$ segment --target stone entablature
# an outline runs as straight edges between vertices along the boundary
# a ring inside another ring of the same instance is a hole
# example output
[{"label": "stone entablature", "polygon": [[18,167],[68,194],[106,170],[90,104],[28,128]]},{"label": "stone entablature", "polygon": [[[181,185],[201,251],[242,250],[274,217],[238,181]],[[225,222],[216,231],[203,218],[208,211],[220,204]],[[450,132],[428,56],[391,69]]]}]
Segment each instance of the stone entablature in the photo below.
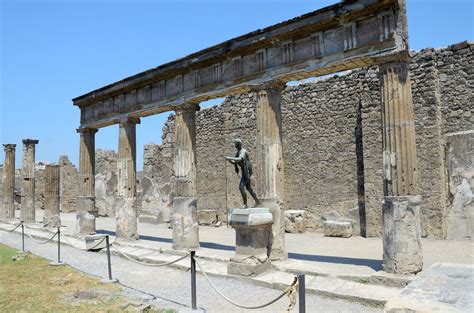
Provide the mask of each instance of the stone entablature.
[{"label": "stone entablature", "polygon": [[98,128],[119,123],[122,115],[131,115],[138,118],[171,110],[187,103],[198,103],[209,99],[250,91],[252,87],[267,82],[277,80],[283,82],[321,75],[354,68],[400,60],[407,57],[407,37],[404,0],[361,0],[339,3],[295,18],[227,41],[177,60],[138,74],[73,99],[74,104],[81,108],[81,127]]}]

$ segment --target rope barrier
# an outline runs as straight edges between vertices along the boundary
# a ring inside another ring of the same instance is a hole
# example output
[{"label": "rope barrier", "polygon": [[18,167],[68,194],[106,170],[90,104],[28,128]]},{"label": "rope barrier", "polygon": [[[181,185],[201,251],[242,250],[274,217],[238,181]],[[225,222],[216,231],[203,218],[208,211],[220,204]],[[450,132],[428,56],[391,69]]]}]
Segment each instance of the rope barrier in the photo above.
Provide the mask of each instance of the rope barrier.
[{"label": "rope barrier", "polygon": [[98,247],[106,238],[105,235],[96,245],[91,248],[86,249],[88,250],[92,250]]},{"label": "rope barrier", "polygon": [[189,253],[173,261],[157,264],[148,263],[144,262],[141,262],[132,258],[121,251],[114,245],[112,244],[109,245],[113,248],[120,254],[131,261],[136,262],[134,263],[140,264],[146,266],[159,267],[173,264],[186,258],[189,254]]},{"label": "rope barrier", "polygon": [[10,230],[6,230],[9,232],[12,232],[19,228],[22,224],[22,222],[20,222],[16,227]]},{"label": "rope barrier", "polygon": [[39,241],[32,237],[32,235],[28,233],[27,234],[30,238],[32,240],[38,244],[44,244],[48,243],[54,239],[58,233],[59,232],[55,232],[52,237],[48,239],[45,241]]},{"label": "rope barrier", "polygon": [[291,285],[283,291],[280,295],[264,304],[255,306],[247,306],[239,304],[226,296],[219,290],[217,288],[214,284],[209,278],[198,261],[195,259],[196,262],[203,275],[214,290],[225,300],[235,306],[245,309],[258,309],[263,308],[272,304],[276,302],[282,298],[286,295],[288,295],[290,302],[287,311],[289,311],[293,309],[296,303],[296,296],[298,292],[298,280],[296,276]]}]

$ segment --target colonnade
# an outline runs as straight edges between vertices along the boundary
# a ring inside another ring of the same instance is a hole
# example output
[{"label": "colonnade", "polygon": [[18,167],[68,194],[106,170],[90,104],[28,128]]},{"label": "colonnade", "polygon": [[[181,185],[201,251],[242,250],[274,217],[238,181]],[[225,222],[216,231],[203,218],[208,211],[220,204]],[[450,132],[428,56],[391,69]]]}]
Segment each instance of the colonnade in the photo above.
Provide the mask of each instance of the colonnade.
[{"label": "colonnade", "polygon": [[[420,201],[416,188],[417,174],[413,103],[407,61],[397,61],[380,66],[383,141],[384,191],[383,217],[384,269],[391,272],[418,272],[422,266],[422,259],[420,239],[419,210]],[[257,93],[257,112],[256,116],[257,136],[257,175],[262,206],[269,208],[274,218],[270,259],[285,259],[287,255],[285,247],[283,207],[284,183],[284,166],[282,141],[281,94],[285,84],[281,82],[273,82],[251,89]],[[175,129],[174,166],[176,181],[175,196],[173,202],[173,247],[178,250],[199,247],[199,239],[197,219],[196,166],[196,111],[200,109],[198,104],[187,104],[176,109]],[[123,117],[119,124],[117,219],[117,237],[126,240],[138,240],[136,197],[136,126],[141,121],[136,117]],[[80,141],[79,182],[77,204],[77,234],[84,235],[95,233],[97,212],[95,205],[95,136],[97,129],[79,127]],[[35,184],[34,169],[35,147],[39,140],[24,139],[23,144],[23,166],[22,171],[23,187],[21,209],[21,219],[26,222],[34,221],[34,190]],[[2,220],[14,218],[15,144],[5,144],[4,194],[1,216]],[[51,189],[51,194],[55,197],[56,191]]]}]

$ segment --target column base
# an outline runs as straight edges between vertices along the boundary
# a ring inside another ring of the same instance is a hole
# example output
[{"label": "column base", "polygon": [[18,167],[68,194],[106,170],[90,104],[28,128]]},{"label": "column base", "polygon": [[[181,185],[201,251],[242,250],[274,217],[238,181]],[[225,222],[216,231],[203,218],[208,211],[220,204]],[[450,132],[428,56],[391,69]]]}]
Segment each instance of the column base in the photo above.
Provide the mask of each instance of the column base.
[{"label": "column base", "polygon": [[272,232],[270,243],[271,250],[270,254],[270,258],[272,261],[281,260],[286,260],[288,256],[285,246],[285,219],[284,214],[282,210],[282,204],[280,200],[276,198],[261,198],[260,201],[261,202],[260,207],[264,208],[268,208],[273,217]]},{"label": "column base", "polygon": [[421,234],[420,211],[421,196],[417,195],[409,195],[405,196],[388,196],[384,197],[383,212],[382,216],[383,220],[383,268],[385,272],[400,274],[415,274],[422,270],[423,266],[423,257],[421,243]]},{"label": "column base", "polygon": [[116,235],[117,239],[128,241],[139,240],[136,206],[136,198],[130,198],[116,197]]},{"label": "column base", "polygon": [[270,252],[271,232],[271,228],[273,221],[272,215],[267,208],[251,208],[247,209],[235,209],[231,210],[229,221],[230,226],[236,230],[236,252],[235,256],[231,258],[227,268],[229,274],[244,276],[252,276],[260,274],[269,269],[271,262],[269,256]]},{"label": "column base", "polygon": [[76,232],[80,235],[84,235],[95,234],[96,230],[96,221],[95,223],[96,215],[94,214],[95,210],[95,197],[80,196],[77,197],[76,210]]},{"label": "column base", "polygon": [[117,279],[101,279],[101,281],[100,279],[101,283],[107,284],[112,283],[117,283],[120,281]]},{"label": "column base", "polygon": [[199,231],[197,219],[197,198],[193,197],[174,197],[173,202],[173,213],[171,219],[173,246],[175,250],[196,248],[199,247]]}]

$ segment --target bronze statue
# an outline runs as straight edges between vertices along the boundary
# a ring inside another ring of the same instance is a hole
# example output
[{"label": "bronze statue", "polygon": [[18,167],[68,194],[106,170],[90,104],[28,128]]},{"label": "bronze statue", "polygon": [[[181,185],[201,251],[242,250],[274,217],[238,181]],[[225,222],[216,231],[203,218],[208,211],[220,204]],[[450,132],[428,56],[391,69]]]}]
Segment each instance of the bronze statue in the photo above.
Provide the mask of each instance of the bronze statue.
[{"label": "bronze statue", "polygon": [[239,139],[235,139],[233,142],[236,149],[237,149],[235,157],[225,157],[226,161],[227,160],[235,166],[235,171],[238,175],[239,171],[239,166],[241,170],[241,178],[239,186],[239,189],[241,193],[244,205],[244,209],[248,207],[247,202],[247,197],[245,187],[255,201],[255,206],[259,206],[260,202],[257,197],[251,186],[252,166],[249,156],[248,152],[242,147],[242,141]]}]

